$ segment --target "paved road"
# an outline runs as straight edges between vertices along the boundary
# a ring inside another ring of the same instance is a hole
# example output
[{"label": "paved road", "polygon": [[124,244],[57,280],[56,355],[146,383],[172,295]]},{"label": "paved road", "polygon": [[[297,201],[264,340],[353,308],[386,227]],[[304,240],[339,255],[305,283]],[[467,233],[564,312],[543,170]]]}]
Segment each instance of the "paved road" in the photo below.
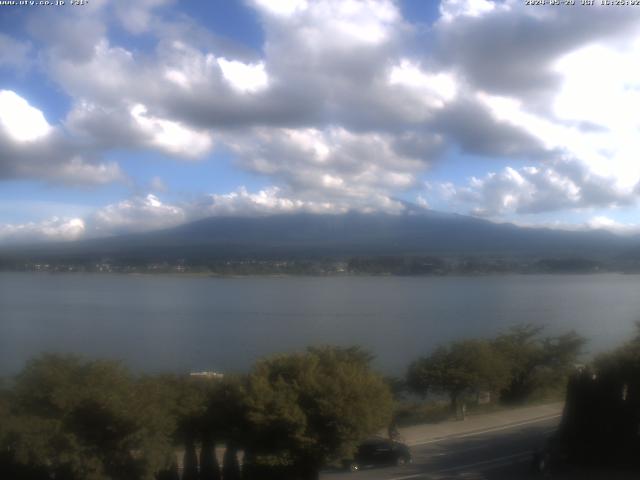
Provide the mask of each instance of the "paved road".
[{"label": "paved road", "polygon": [[354,473],[338,472],[326,472],[320,476],[322,480],[434,480],[454,479],[475,480],[512,480],[541,478],[531,472],[532,451],[544,443],[544,441],[556,428],[559,418],[555,417],[531,421],[524,423],[462,434],[439,440],[431,440],[412,447],[414,460],[412,465],[400,467],[374,468]]}]

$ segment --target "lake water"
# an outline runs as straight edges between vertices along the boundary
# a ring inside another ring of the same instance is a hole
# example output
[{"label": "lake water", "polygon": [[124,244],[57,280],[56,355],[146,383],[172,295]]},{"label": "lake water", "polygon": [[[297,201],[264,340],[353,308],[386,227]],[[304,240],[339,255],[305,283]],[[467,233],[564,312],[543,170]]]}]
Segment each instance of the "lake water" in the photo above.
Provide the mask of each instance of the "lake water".
[{"label": "lake water", "polygon": [[634,321],[640,318],[640,275],[523,275],[460,277],[292,277],[210,278],[90,274],[0,273],[0,376],[17,372],[29,358],[41,352],[72,352],[88,356],[120,359],[137,371],[191,371],[195,370],[244,371],[260,356],[299,349],[311,344],[359,344],[376,354],[376,366],[387,373],[402,373],[411,360],[444,342],[463,337],[489,336],[515,323],[547,324],[551,333],[573,329],[590,338],[589,351],[596,352],[614,346],[632,335]]}]

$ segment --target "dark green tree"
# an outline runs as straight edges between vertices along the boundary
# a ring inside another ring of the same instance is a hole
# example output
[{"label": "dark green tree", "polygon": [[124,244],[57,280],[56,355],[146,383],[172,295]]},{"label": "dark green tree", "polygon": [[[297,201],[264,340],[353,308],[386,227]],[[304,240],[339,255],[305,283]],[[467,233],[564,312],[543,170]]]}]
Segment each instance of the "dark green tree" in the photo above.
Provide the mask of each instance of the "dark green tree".
[{"label": "dark green tree", "polygon": [[215,452],[215,442],[211,440],[211,436],[207,434],[203,438],[200,456],[200,480],[220,480],[221,478],[220,466],[219,466]]},{"label": "dark green tree", "polygon": [[199,480],[198,464],[198,460],[195,446],[193,440],[189,439],[185,441],[185,448],[183,456],[183,471],[182,480]]},{"label": "dark green tree", "polygon": [[84,361],[73,356],[44,355],[31,361],[17,377],[11,392],[9,418],[2,436],[0,449],[9,455],[13,463],[35,469],[43,469],[60,479],[78,480],[129,479],[152,479],[166,464],[170,449],[170,442],[165,429],[147,423],[147,399],[137,397],[134,380],[126,369],[117,363],[104,361]]},{"label": "dark green tree", "polygon": [[[374,433],[388,424],[391,418],[392,400],[389,388],[382,378],[370,369],[371,356],[358,348],[321,347],[309,349],[306,353],[275,356],[257,363],[248,378],[247,397],[247,419],[251,438],[246,447],[250,453],[252,470],[262,471],[266,469],[299,479],[317,478],[319,468],[327,462],[347,457],[363,437]],[[267,478],[264,472],[259,478]]]},{"label": "dark green tree", "polygon": [[429,356],[420,358],[410,365],[407,375],[407,385],[415,392],[424,396],[431,392],[449,394],[452,409],[457,410],[463,397],[476,394],[482,391],[499,392],[509,380],[509,373],[508,366],[503,357],[496,352],[489,341],[483,340],[463,340],[439,347]]},{"label": "dark green tree", "polygon": [[157,413],[167,419],[167,425],[173,444],[183,449],[183,479],[194,480],[199,478],[198,459],[196,448],[196,440],[202,438],[207,430],[207,406],[211,393],[215,387],[215,380],[195,378],[172,375],[161,375],[145,378],[143,383],[147,390],[153,391],[153,397],[157,399],[159,403]]},{"label": "dark green tree", "polygon": [[246,397],[245,378],[238,376],[225,376],[225,378],[214,382],[207,393],[206,408],[203,421],[204,435],[223,442],[232,441],[236,443],[242,443],[242,435],[247,431],[246,420]]},{"label": "dark green tree", "polygon": [[177,464],[174,462],[166,468],[161,470],[156,476],[156,480],[180,480]]},{"label": "dark green tree", "polygon": [[570,332],[556,336],[542,336],[544,327],[527,324],[513,327],[508,331],[498,336],[493,343],[495,350],[507,360],[510,371],[510,379],[501,392],[501,397],[505,402],[514,403],[522,402],[536,395],[541,395],[547,391],[560,391],[564,389],[569,375],[578,359],[586,342],[584,338],[574,332]]},{"label": "dark green tree", "polygon": [[240,480],[242,477],[238,457],[238,449],[233,441],[228,441],[226,445],[225,452],[223,457],[222,476],[223,480]]},{"label": "dark green tree", "polygon": [[593,367],[598,374],[613,378],[620,383],[627,385],[627,394],[630,394],[640,401],[640,322],[636,322],[636,335],[630,340],[614,350],[598,355],[593,362]]}]

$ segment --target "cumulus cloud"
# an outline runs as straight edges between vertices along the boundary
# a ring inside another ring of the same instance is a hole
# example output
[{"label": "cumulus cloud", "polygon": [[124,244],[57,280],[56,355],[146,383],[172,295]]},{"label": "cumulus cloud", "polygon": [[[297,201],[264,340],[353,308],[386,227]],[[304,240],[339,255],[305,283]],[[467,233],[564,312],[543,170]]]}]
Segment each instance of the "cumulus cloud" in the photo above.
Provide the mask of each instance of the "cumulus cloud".
[{"label": "cumulus cloud", "polygon": [[[64,19],[52,19],[56,25],[46,35],[49,42],[46,66],[51,77],[75,100],[63,126],[77,138],[101,151],[122,147],[152,149],[181,158],[201,158],[212,150],[214,134],[218,143],[232,148],[243,167],[268,176],[292,191],[295,197],[323,202],[351,196],[358,205],[368,195],[372,205],[416,184],[416,175],[429,166],[441,151],[442,137],[435,127],[425,124],[457,98],[458,86],[454,72],[433,70],[419,61],[400,55],[401,38],[409,30],[395,3],[385,0],[363,2],[326,0],[321,2],[295,2],[275,9],[271,2],[254,2],[254,6],[263,23],[266,39],[263,58],[239,59],[214,51],[207,51],[178,39],[164,40],[155,52],[139,53],[111,43],[104,28],[94,28],[83,50],[59,56],[56,49],[65,47],[58,31],[67,27]],[[134,33],[154,28],[159,32],[166,27],[147,18],[161,2],[148,1],[137,27],[125,24]],[[79,17],[74,31],[78,32],[107,17],[108,6],[101,6],[90,16]],[[320,162],[314,150],[307,158],[309,135],[330,150]]]},{"label": "cumulus cloud", "polygon": [[83,220],[79,218],[62,218],[54,217],[40,222],[31,222],[20,224],[0,224],[0,242],[5,243],[31,242],[38,241],[66,241],[79,239],[85,234],[85,224]]},{"label": "cumulus cloud", "polygon": [[506,0],[502,2],[483,0],[450,0],[442,2],[441,8],[442,16],[436,26],[438,57],[443,64],[450,65],[460,72],[475,88],[496,94],[526,95],[530,101],[543,100],[553,93],[562,79],[553,71],[553,62],[560,57],[594,41],[617,42],[637,30],[638,18],[637,13],[622,9],[601,8],[549,9],[524,8],[519,0]]},{"label": "cumulus cloud", "polygon": [[640,233],[640,224],[617,221],[605,215],[596,215],[590,217],[583,221],[574,221],[572,222],[560,220],[548,221],[533,221],[535,222],[517,220],[510,223],[527,228],[543,228],[556,229],[570,231],[586,231],[601,230],[623,236],[628,235],[635,235]]},{"label": "cumulus cloud", "polygon": [[270,187],[252,194],[242,187],[235,191],[225,194],[211,194],[191,205],[189,209],[193,218],[211,216],[250,216],[292,213],[316,213],[331,214],[344,213],[355,210],[363,212],[380,211],[391,213],[400,213],[404,208],[403,204],[384,195],[374,195],[373,199],[369,198],[360,200],[346,199],[332,199],[332,201],[324,201],[317,199],[298,198],[277,187]]},{"label": "cumulus cloud", "polygon": [[227,193],[213,193],[199,196],[191,201],[179,201],[169,202],[161,199],[158,194],[139,195],[95,209],[83,218],[62,218],[54,217],[43,221],[20,224],[0,224],[0,244],[34,241],[62,241],[101,237],[169,228],[188,222],[214,216],[261,216],[298,213],[333,214],[344,213],[354,210],[364,212],[383,211],[389,213],[401,213],[405,207],[403,203],[383,195],[374,196],[374,199],[322,201],[295,197],[292,192],[273,186],[251,193],[244,186]]},{"label": "cumulus cloud", "polygon": [[272,187],[253,193],[248,192],[246,188],[242,187],[235,191],[225,194],[211,194],[202,199],[191,207],[192,215],[196,217],[215,216],[248,216],[306,212],[317,213],[336,213],[336,205],[328,202],[315,202],[289,198],[277,187]]},{"label": "cumulus cloud", "polygon": [[627,223],[619,222],[603,215],[590,218],[585,225],[588,229],[597,229],[606,230],[615,233],[628,235],[629,234],[635,234],[640,233],[640,224],[634,223]]},{"label": "cumulus cloud", "polygon": [[600,176],[574,162],[558,162],[551,166],[538,167],[529,166],[516,169],[508,166],[500,172],[492,172],[481,178],[472,177],[468,185],[458,187],[450,183],[443,185],[442,190],[451,201],[468,206],[474,214],[483,216],[496,217],[509,213],[524,214],[548,212],[569,209],[578,209],[590,207],[613,207],[633,204],[636,197],[635,191],[618,187],[615,178]]},{"label": "cumulus cloud", "polygon": [[[373,133],[356,134],[341,128],[321,129],[258,129],[247,139],[240,137],[228,141],[231,147],[241,160],[243,167],[281,180],[299,196],[320,201],[329,197],[333,201],[350,199],[356,202],[381,196],[389,196],[394,192],[406,190],[416,185],[415,174],[425,168],[425,162],[420,156],[411,156],[409,149],[397,144],[393,136]],[[433,139],[433,148],[437,147],[438,140]]]},{"label": "cumulus cloud", "polygon": [[[174,39],[152,55],[143,55],[110,44],[106,38],[96,39],[91,56],[61,60],[51,66],[53,75],[73,97],[82,98],[66,118],[69,129],[106,148],[114,144],[156,149],[175,156],[202,157],[212,149],[212,132],[218,132],[220,143],[232,147],[243,167],[268,176],[295,192],[297,197],[319,200],[392,194],[414,186],[418,176],[443,153],[443,141],[474,154],[529,158],[566,152],[583,162],[583,158],[565,142],[552,142],[545,133],[557,125],[534,109],[530,112],[531,101],[545,89],[514,88],[521,84],[520,71],[529,71],[521,52],[507,52],[514,57],[512,72],[500,55],[488,55],[486,46],[505,43],[496,25],[506,25],[523,32],[542,28],[559,39],[567,22],[566,16],[541,16],[513,8],[513,2],[465,1],[443,2],[435,33],[435,57],[411,57],[403,53],[402,43],[411,30],[395,4],[387,1],[351,2],[327,0],[321,2],[253,3],[264,25],[266,40],[263,58],[250,61],[231,58]],[[564,74],[552,63],[585,39],[586,29],[578,28],[551,49],[534,48],[544,80],[536,85],[558,85]],[[555,137],[572,138],[572,145],[582,145],[580,128],[564,125],[571,135],[559,133]],[[515,108],[503,109],[497,92],[514,95]],[[615,34],[600,22],[592,23],[597,37]],[[500,63],[491,68],[483,67],[485,60]],[[330,152],[318,152],[321,145],[331,145]],[[451,53],[445,46],[451,44],[459,45]]]},{"label": "cumulus cloud", "polygon": [[228,60],[223,57],[221,57],[216,60],[220,68],[223,76],[236,91],[252,93],[265,89],[268,85],[268,76],[263,62],[255,64],[246,64],[236,60]]},{"label": "cumulus cloud", "polygon": [[400,63],[391,69],[389,81],[391,85],[401,85],[414,90],[416,95],[416,99],[421,102],[426,102],[429,107],[442,108],[446,102],[451,101],[456,95],[457,91],[456,78],[451,74],[442,72],[433,74],[422,71],[419,66],[407,59],[402,59]]},{"label": "cumulus cloud", "polygon": [[[439,18],[427,29],[416,28],[393,0],[248,1],[263,29],[264,43],[258,50],[225,48],[222,42],[206,39],[206,28],[185,28],[185,20],[161,15],[173,2],[166,0],[144,0],[124,8],[119,3],[95,2],[88,9],[75,9],[70,15],[34,13],[27,28],[39,48],[38,60],[41,70],[70,97],[72,106],[60,126],[49,123],[39,108],[13,92],[0,95],[0,178],[42,178],[70,183],[104,183],[125,178],[118,165],[101,160],[110,149],[151,150],[180,159],[205,159],[216,147],[232,152],[239,167],[266,177],[276,187],[251,194],[245,190],[214,194],[199,203],[207,214],[278,211],[397,210],[395,195],[415,189],[423,175],[453,152],[501,158],[512,166],[476,177],[466,184],[457,179],[437,190],[457,208],[490,217],[633,204],[639,194],[640,108],[640,16],[634,10],[605,8],[523,8],[520,0],[443,0]],[[137,197],[109,206],[97,213],[93,223],[104,232],[135,228],[137,216],[153,228],[197,217],[195,205],[166,205],[156,197]],[[0,64],[18,68],[32,47],[0,33]],[[134,37],[140,35],[156,45],[146,49],[118,43],[111,34],[114,22]]]},{"label": "cumulus cloud", "polygon": [[[213,193],[200,196],[188,202],[167,202],[162,200],[159,195],[151,194],[144,196],[137,196],[99,208],[84,219],[86,225],[85,236],[92,237],[145,231],[173,227],[188,221],[193,221],[212,216],[256,216],[295,213],[343,213],[354,209],[353,203],[344,201],[331,202],[297,198],[279,187],[269,187],[252,193],[243,186],[234,191],[226,193]],[[401,202],[388,200],[385,196],[380,198],[374,209],[397,213],[404,208]],[[362,211],[371,211],[370,202],[363,202],[358,209]]]},{"label": "cumulus cloud", "polygon": [[15,142],[31,142],[39,139],[48,136],[51,131],[51,127],[46,120],[42,112],[32,106],[24,99],[11,90],[0,90],[0,124],[8,136]]},{"label": "cumulus cloud", "polygon": [[33,9],[27,21],[27,31],[35,41],[47,47],[40,50],[43,60],[48,60],[48,66],[54,65],[58,62],[83,61],[91,56],[94,46],[106,33],[107,27],[102,16],[106,2],[97,1],[88,3],[81,8],[49,9]]},{"label": "cumulus cloud", "polygon": [[101,185],[124,180],[125,176],[120,167],[116,162],[97,163],[88,163],[80,157],[76,156],[54,168],[50,169],[47,178],[51,180],[57,180],[63,183],[79,185]]},{"label": "cumulus cloud", "polygon": [[101,184],[124,179],[124,175],[117,164],[110,162],[101,162],[94,150],[67,138],[61,130],[50,125],[41,111],[11,90],[0,90],[0,178],[35,178],[72,184]]},{"label": "cumulus cloud", "polygon": [[141,104],[136,104],[131,108],[130,113],[143,140],[146,144],[179,156],[198,157],[209,151],[212,146],[212,140],[208,133],[194,130],[186,127],[178,122],[160,118],[149,115],[146,107]]},{"label": "cumulus cloud", "polygon": [[8,244],[41,241],[71,241],[85,238],[104,237],[118,234],[139,232],[170,227],[183,223],[189,217],[182,206],[168,204],[161,201],[156,195],[150,194],[144,196],[137,196],[99,208],[82,218],[64,218],[54,217],[40,221],[17,224],[0,224],[0,244]]},{"label": "cumulus cloud", "polygon": [[446,184],[440,189],[453,201],[462,202],[472,213],[496,217],[509,213],[521,214],[634,204],[637,199],[640,165],[637,160],[639,124],[637,115],[640,86],[637,64],[640,42],[640,15],[596,7],[597,13],[587,8],[574,10],[522,8],[512,0],[499,2],[477,1],[452,1],[441,4],[442,17],[435,27],[438,48],[437,55],[442,65],[451,68],[466,87],[464,103],[457,101],[437,119],[450,141],[455,142],[467,152],[491,156],[526,159],[529,167],[512,167],[472,180],[467,185]]},{"label": "cumulus cloud", "polygon": [[183,208],[179,206],[164,203],[155,195],[150,194],[140,197],[136,197],[102,207],[92,214],[87,221],[92,236],[106,236],[119,233],[137,232],[171,227],[185,222],[187,216]]},{"label": "cumulus cloud", "polygon": [[500,7],[508,9],[509,5],[507,4],[498,5],[494,2],[490,0],[445,0],[440,4],[441,22],[450,23],[462,17],[480,17],[484,14],[491,12]]}]

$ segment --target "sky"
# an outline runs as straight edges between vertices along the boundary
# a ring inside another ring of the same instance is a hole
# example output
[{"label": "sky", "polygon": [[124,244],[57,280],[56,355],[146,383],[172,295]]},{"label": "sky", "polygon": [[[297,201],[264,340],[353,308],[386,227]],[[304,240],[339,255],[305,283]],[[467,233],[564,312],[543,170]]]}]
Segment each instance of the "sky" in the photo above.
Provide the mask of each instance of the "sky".
[{"label": "sky", "polygon": [[606,229],[623,234],[640,232],[640,6],[527,6],[523,0],[242,0],[225,2],[161,0],[67,2],[48,5],[0,5],[0,244],[50,240],[71,240],[164,228],[214,215],[250,216],[302,212],[331,214],[353,211],[399,214],[419,207],[529,226],[571,229]]}]

